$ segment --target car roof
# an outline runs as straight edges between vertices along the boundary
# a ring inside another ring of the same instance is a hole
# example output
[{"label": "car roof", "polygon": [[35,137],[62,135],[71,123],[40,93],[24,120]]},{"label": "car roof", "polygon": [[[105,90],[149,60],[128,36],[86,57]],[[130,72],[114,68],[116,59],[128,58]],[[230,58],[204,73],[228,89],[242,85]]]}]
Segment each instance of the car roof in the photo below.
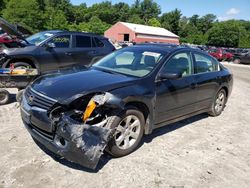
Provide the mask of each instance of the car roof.
[{"label": "car roof", "polygon": [[58,33],[63,34],[71,34],[82,35],[95,37],[100,38],[106,39],[106,37],[102,36],[92,33],[84,32],[74,31],[70,31],[56,30],[49,30],[53,32],[54,31],[58,31]]},{"label": "car roof", "polygon": [[192,48],[179,45],[174,44],[162,43],[143,43],[141,44],[137,44],[133,46],[128,46],[131,47],[138,48],[142,48],[150,50],[150,49],[153,50],[151,49],[159,50],[164,52],[171,53],[175,51],[183,50],[187,50],[192,51],[203,52],[200,50],[194,49]]}]

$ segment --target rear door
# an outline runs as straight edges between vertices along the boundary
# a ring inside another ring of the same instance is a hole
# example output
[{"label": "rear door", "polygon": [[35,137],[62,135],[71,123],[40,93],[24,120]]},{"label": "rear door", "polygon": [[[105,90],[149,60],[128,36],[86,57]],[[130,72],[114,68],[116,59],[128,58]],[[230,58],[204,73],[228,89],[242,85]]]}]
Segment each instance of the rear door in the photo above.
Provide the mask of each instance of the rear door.
[{"label": "rear door", "polygon": [[87,35],[74,35],[74,52],[72,53],[72,57],[73,57],[76,63],[77,64],[81,65],[85,65],[87,66],[91,64],[92,62],[93,57],[97,55],[96,52],[96,50],[92,47],[93,45],[92,37]]},{"label": "rear door", "polygon": [[160,72],[181,72],[183,76],[179,79],[173,80],[168,79],[159,81],[156,82],[156,96],[155,109],[156,125],[164,122],[190,113],[195,110],[196,100],[196,90],[195,86],[196,84],[194,79],[192,57],[191,53],[187,51],[182,51],[184,52],[179,52],[170,58],[163,67]]},{"label": "rear door", "polygon": [[198,93],[197,94],[197,110],[199,110],[207,108],[211,106],[213,99],[214,96],[219,88],[220,76],[219,67],[219,63],[211,57],[202,53],[196,52],[193,53],[195,75],[194,77],[196,81]]},{"label": "rear door", "polygon": [[103,57],[111,52],[112,52],[111,45],[110,43],[110,46],[107,46],[107,41],[105,45],[104,43],[105,42],[101,40],[96,37],[92,37],[92,47],[94,51],[93,51],[92,55],[93,55],[92,59],[91,64],[93,64]]}]

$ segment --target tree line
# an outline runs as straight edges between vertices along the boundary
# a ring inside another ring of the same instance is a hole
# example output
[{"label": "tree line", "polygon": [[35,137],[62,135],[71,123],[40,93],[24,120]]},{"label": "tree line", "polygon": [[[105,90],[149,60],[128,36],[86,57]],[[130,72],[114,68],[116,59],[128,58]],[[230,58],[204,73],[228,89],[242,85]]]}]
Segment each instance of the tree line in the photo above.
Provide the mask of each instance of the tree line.
[{"label": "tree line", "polygon": [[122,2],[114,4],[110,1],[106,1],[88,6],[84,3],[77,5],[71,4],[70,0],[0,0],[0,15],[11,23],[18,23],[26,27],[32,31],[37,32],[43,30],[57,29],[92,32],[103,35],[104,31],[119,21],[150,25],[165,28],[180,36],[180,41],[186,43],[200,44],[207,45],[230,47],[240,47],[245,48],[250,47],[250,21],[238,20],[218,21],[216,15],[211,14],[203,15],[205,16],[194,15],[190,17],[183,16],[180,10],[176,9],[170,12],[162,13],[161,8],[154,0],[135,0],[132,5]]}]

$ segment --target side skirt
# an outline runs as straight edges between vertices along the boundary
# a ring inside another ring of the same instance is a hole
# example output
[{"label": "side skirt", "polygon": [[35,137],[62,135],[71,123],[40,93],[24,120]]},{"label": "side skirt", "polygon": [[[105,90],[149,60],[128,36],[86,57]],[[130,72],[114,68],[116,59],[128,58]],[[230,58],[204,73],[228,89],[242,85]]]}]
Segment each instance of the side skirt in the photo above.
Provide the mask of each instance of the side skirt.
[{"label": "side skirt", "polygon": [[189,114],[183,116],[168,120],[169,121],[164,122],[154,125],[154,128],[153,129],[159,128],[173,123],[189,118],[196,115],[204,113],[209,111],[209,108],[205,108],[207,109],[203,109]]}]

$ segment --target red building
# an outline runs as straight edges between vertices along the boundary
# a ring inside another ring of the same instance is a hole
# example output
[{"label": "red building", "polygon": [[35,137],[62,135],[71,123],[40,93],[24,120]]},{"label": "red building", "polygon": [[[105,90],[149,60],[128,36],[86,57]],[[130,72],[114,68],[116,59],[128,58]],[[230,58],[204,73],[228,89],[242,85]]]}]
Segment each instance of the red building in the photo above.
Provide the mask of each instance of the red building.
[{"label": "red building", "polygon": [[110,28],[104,33],[105,37],[110,38],[112,41],[117,42],[121,42],[126,41],[139,43],[144,42],[161,42],[179,44],[179,36],[178,36],[171,32],[163,28],[136,24],[129,23],[123,22],[118,22]]}]

